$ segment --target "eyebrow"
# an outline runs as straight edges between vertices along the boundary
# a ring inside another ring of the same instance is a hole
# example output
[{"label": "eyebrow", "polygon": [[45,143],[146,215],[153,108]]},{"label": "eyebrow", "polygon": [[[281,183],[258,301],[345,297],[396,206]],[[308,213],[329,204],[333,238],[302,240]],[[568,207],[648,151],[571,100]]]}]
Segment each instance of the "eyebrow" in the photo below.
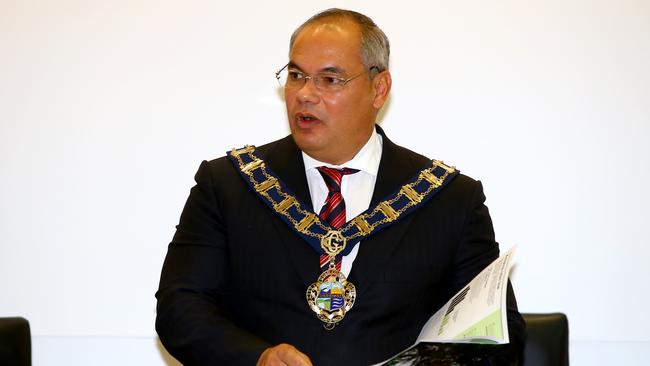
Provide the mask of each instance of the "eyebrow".
[{"label": "eyebrow", "polygon": [[[319,72],[327,72],[340,74],[344,74],[344,70],[338,67],[334,66],[328,66],[330,67],[325,67],[320,70]],[[287,67],[297,69],[301,71],[304,71],[299,65],[292,61],[290,61]]]}]

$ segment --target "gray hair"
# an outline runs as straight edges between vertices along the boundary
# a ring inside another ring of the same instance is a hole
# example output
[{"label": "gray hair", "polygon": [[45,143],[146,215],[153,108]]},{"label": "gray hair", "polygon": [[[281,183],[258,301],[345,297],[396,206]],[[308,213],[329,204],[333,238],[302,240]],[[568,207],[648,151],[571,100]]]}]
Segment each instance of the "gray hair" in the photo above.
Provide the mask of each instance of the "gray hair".
[{"label": "gray hair", "polygon": [[345,19],[351,21],[359,26],[361,33],[361,55],[363,64],[368,68],[376,67],[380,73],[381,72],[388,69],[389,63],[390,47],[388,38],[380,28],[375,24],[373,20],[365,15],[354,11],[336,8],[332,8],[321,12],[313,16],[297,28],[293,33],[290,40],[290,50],[292,49],[294,42],[298,35],[303,29],[312,24],[318,23],[326,19],[333,19],[340,20]]}]

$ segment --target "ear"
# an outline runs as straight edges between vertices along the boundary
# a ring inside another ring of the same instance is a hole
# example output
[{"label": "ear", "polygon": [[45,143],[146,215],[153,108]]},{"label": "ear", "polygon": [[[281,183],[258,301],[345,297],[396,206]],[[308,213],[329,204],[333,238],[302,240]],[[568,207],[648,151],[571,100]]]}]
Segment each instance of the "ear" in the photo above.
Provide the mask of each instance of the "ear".
[{"label": "ear", "polygon": [[373,80],[373,84],[375,91],[375,96],[373,101],[373,105],[377,110],[381,109],[387,100],[391,87],[392,83],[392,79],[389,71],[386,70],[378,74],[377,74]]}]

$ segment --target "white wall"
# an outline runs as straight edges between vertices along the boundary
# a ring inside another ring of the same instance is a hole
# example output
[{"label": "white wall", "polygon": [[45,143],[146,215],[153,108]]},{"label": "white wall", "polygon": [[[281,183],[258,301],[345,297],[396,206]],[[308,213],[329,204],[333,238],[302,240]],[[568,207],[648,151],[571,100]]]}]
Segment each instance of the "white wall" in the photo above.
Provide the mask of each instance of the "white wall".
[{"label": "white wall", "polygon": [[233,146],[261,143],[284,136],[289,131],[272,73],[286,62],[291,30],[316,11],[333,6],[349,7],[370,15],[387,32],[392,44],[393,93],[382,124],[392,140],[432,157],[443,159],[483,182],[501,247],[519,246],[513,276],[522,312],[564,311],[570,318],[573,364],[582,365],[641,364],[642,350],[650,348],[648,301],[650,190],[650,2],[641,0],[422,1],[409,3],[348,1],[342,2],[241,1],[224,4],[215,1],[91,0],[30,1],[0,0],[0,316],[21,315],[31,320],[35,365],[172,365],[159,350],[153,329],[157,280],[166,249],[200,160],[218,157]]}]

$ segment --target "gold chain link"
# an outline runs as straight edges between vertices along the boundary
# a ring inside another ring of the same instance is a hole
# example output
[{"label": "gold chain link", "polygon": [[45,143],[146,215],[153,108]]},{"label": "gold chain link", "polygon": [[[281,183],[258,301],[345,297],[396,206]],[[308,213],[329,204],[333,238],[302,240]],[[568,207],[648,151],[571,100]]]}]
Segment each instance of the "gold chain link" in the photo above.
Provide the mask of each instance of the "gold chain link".
[{"label": "gold chain link", "polygon": [[[391,199],[381,202],[369,213],[363,213],[356,217],[367,222],[369,229],[364,231],[370,232],[374,231],[376,227],[397,220],[406,211],[420,202],[413,199],[401,189],[400,193]],[[265,178],[265,182],[276,179],[266,171],[266,163],[262,161],[258,163],[260,159],[253,155],[254,147],[248,145],[240,150],[233,149],[232,154],[237,160],[240,170],[248,176],[255,187],[263,183],[256,180],[253,173],[256,169],[260,169]],[[431,193],[431,191],[439,187],[450,174],[455,172],[455,168],[447,166],[442,162],[437,160],[433,160],[433,166],[422,171],[418,178],[415,182],[409,183],[403,186],[412,189],[424,180],[430,183],[425,192],[418,194],[424,197]],[[325,235],[315,233],[308,229],[312,226],[316,225],[327,233],[330,229],[321,222],[316,214],[312,224],[300,230],[298,221],[288,214],[288,209],[282,211],[276,210],[278,213],[287,218],[298,231],[308,236],[320,239]],[[392,209],[392,205],[404,196],[408,199],[408,203],[395,212],[396,216],[392,218],[384,214],[384,218],[372,224],[368,223],[366,219],[381,211],[381,204],[387,205]],[[433,174],[433,170],[437,167],[443,168],[446,172],[440,177],[434,176],[439,180],[439,184],[435,184],[424,177],[426,173]],[[268,192],[270,189],[256,191],[274,205],[279,204],[273,200]],[[308,215],[315,215],[310,211],[303,209],[301,203],[295,205],[296,210],[304,217]],[[283,198],[280,202],[285,199],[294,197],[280,189],[279,182],[275,182],[276,190]],[[342,233],[350,229],[356,225],[354,218],[337,231]],[[350,241],[365,234],[363,231],[357,229],[357,232],[346,239]],[[246,153],[252,162],[244,165],[241,155]],[[255,166],[251,169],[244,169],[248,166]]]}]

